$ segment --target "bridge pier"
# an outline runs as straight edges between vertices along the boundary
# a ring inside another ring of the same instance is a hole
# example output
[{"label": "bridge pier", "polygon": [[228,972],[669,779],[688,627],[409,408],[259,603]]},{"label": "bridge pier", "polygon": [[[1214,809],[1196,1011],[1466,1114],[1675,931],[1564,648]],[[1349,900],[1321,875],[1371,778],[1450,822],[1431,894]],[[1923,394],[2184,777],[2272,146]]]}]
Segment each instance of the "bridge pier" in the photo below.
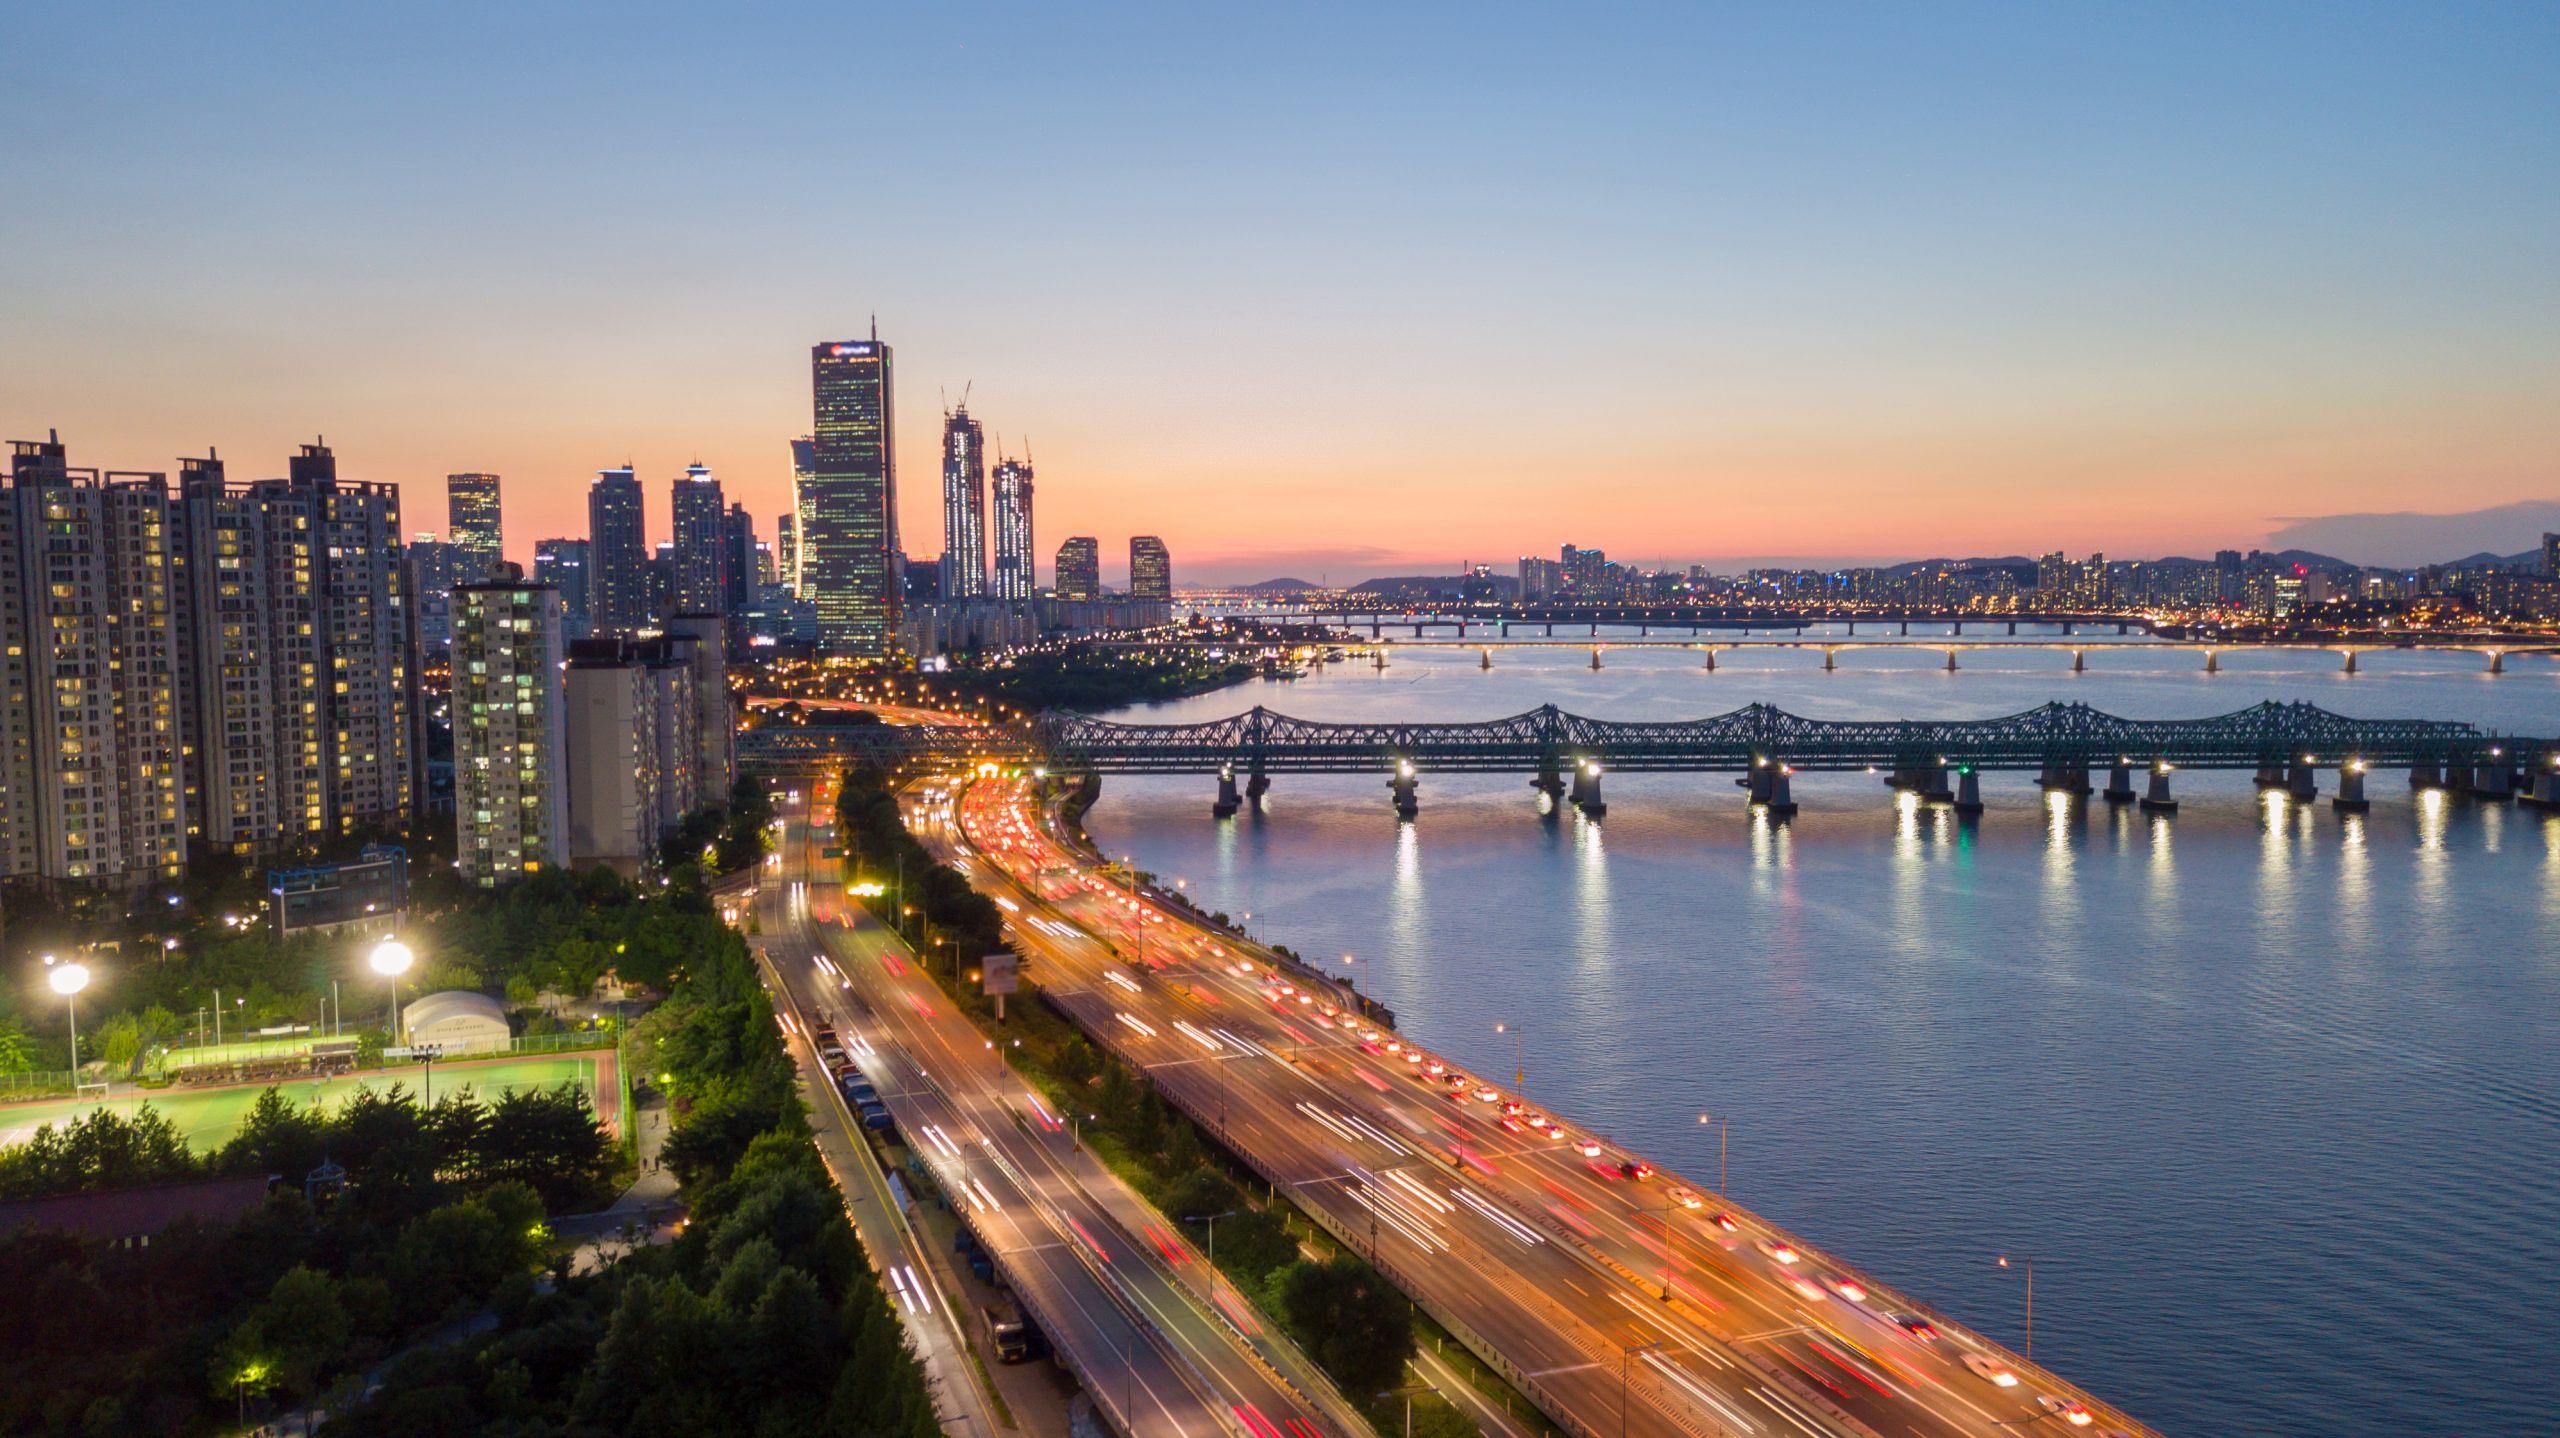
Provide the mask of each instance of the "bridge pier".
[{"label": "bridge pier", "polygon": [[2442,766],[2432,763],[2413,764],[2409,772],[2409,785],[2414,790],[2443,789],[2448,787]]},{"label": "bridge pier", "polygon": [[1715,672],[1717,668],[1717,650],[1711,646],[1706,649],[1705,668],[1706,672]]},{"label": "bridge pier", "polygon": [[2219,672],[2218,658],[2220,654],[2218,650],[2207,649],[2206,654],[2204,672],[2208,674],[2215,674]]},{"label": "bridge pier", "polygon": [[1792,799],[1789,777],[1791,770],[1783,763],[1763,757],[1756,759],[1744,779],[1748,806],[1760,810],[1773,819],[1790,818],[1797,812],[1797,805]]},{"label": "bridge pier", "polygon": [[2120,638],[2129,634],[2129,624],[2124,622],[2119,622],[2116,626],[2116,633]]},{"label": "bridge pier", "polygon": [[2253,777],[2253,783],[2261,791],[2283,787],[2286,781],[2282,765],[2261,764],[2257,769]]},{"label": "bridge pier", "polygon": [[1256,813],[1264,811],[1264,798],[1270,787],[1270,781],[1266,773],[1257,767],[1249,776],[1245,789],[1246,798]]},{"label": "bridge pier", "polygon": [[1601,783],[1602,769],[1598,761],[1586,760],[1577,765],[1575,783],[1576,791],[1571,802],[1588,817],[1595,819],[1605,815],[1607,806],[1603,798]]},{"label": "bridge pier", "polygon": [[1952,805],[1954,812],[1961,816],[1970,817],[1979,815],[1985,810],[1980,794],[1978,773],[1969,765],[1959,769]]},{"label": "bridge pier", "polygon": [[2340,766],[2338,788],[2332,800],[2333,808],[2341,814],[2366,812],[2371,807],[2365,793],[2365,766],[2361,760],[2348,760]]},{"label": "bridge pier", "polygon": [[2475,766],[2468,790],[2474,798],[2494,802],[2504,802],[2513,799],[2512,772],[2502,758],[2490,764]]},{"label": "bridge pier", "polygon": [[2072,672],[2076,674],[2085,672],[2085,650],[2075,649],[2073,653],[2073,659]]},{"label": "bridge pier", "polygon": [[2343,652],[2343,674],[2353,675],[2358,672],[2358,651],[2350,649]]},{"label": "bridge pier", "polygon": [[1945,671],[1951,673],[1958,671],[1957,650],[1951,647],[1946,650],[1946,658]]},{"label": "bridge pier", "polygon": [[1480,669],[1489,671],[1493,667],[1490,655],[1490,646],[1481,651]]},{"label": "bridge pier", "polygon": [[1546,637],[1552,638],[1554,633],[1554,626],[1551,620],[1544,625],[1544,633]]},{"label": "bridge pier", "polygon": [[1961,637],[1963,633],[1963,621],[1959,619],[1952,622],[1951,637]]},{"label": "bridge pier", "polygon": [[1556,759],[1551,755],[1542,759],[1538,774],[1531,782],[1530,788],[1546,796],[1550,802],[1549,815],[1559,810],[1565,802],[1566,786]]},{"label": "bridge pier", "polygon": [[1217,797],[1213,804],[1213,817],[1220,819],[1233,818],[1243,805],[1232,765],[1222,765],[1219,772]]},{"label": "bridge pier", "polygon": [[2084,760],[2047,759],[2043,765],[2039,779],[2039,787],[2048,792],[2057,792],[2082,797],[2089,795],[2093,791],[2089,779],[2089,767]]},{"label": "bridge pier", "polygon": [[2560,756],[2547,756],[2544,762],[2531,770],[2528,785],[2518,799],[2526,805],[2544,810],[2560,809]]},{"label": "bridge pier", "polygon": [[2177,809],[2177,803],[2172,796],[2169,776],[2171,767],[2163,761],[2155,761],[2151,767],[2146,793],[2140,802],[2140,809],[2147,813],[2172,813]]},{"label": "bridge pier", "polygon": [[1853,638],[1857,632],[1857,622],[1854,618],[1848,620],[1846,624],[1846,635]]},{"label": "bridge pier", "polygon": [[1400,820],[1410,820],[1418,816],[1418,777],[1411,763],[1400,761],[1395,772],[1388,780],[1387,785],[1393,793],[1393,807]]},{"label": "bridge pier", "polygon": [[1825,672],[1834,672],[1836,668],[1836,648],[1826,646],[1824,650],[1824,659],[1823,668]]},{"label": "bridge pier", "polygon": [[2007,621],[2007,632],[2008,636],[2013,637],[2017,634],[2017,622],[2014,619]]},{"label": "bridge pier", "polygon": [[2103,793],[2104,798],[2111,806],[2134,802],[2137,796],[2131,785],[2129,760],[2121,758],[2110,766],[2108,783]]},{"label": "bridge pier", "polygon": [[2492,676],[2504,674],[2503,663],[2505,651],[2491,651],[2488,672]]},{"label": "bridge pier", "polygon": [[2317,799],[2316,770],[2309,762],[2287,766],[2285,787],[2289,798],[2297,803],[2311,803]]},{"label": "bridge pier", "polygon": [[2065,637],[2073,637],[2076,633],[2076,622],[2068,620],[2064,620],[2061,626],[2061,634]]},{"label": "bridge pier", "polygon": [[1595,671],[1602,670],[1601,647],[1596,645],[1591,650],[1590,668]]},{"label": "bridge pier", "polygon": [[1908,637],[1909,633],[1909,622],[1907,619],[1900,622],[1900,633],[1901,637]]}]

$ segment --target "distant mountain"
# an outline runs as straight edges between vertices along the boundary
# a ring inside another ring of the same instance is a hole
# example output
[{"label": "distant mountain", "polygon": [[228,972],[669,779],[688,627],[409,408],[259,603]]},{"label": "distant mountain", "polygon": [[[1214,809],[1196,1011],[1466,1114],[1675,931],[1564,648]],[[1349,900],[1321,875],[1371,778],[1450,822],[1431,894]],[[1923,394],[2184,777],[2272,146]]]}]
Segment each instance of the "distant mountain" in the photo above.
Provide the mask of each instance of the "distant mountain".
[{"label": "distant mountain", "polygon": [[2503,556],[2509,545],[2532,541],[2544,532],[2560,532],[2560,500],[2538,500],[2452,514],[2374,513],[2291,518],[2269,536],[2271,543],[2305,546],[2350,556],[2358,563],[2402,567],[2441,562],[2437,557],[2461,553]]},{"label": "distant mountain", "polygon": [[1266,580],[1242,586],[1243,592],[1266,593],[1319,592],[1321,586],[1296,578],[1284,577]]}]

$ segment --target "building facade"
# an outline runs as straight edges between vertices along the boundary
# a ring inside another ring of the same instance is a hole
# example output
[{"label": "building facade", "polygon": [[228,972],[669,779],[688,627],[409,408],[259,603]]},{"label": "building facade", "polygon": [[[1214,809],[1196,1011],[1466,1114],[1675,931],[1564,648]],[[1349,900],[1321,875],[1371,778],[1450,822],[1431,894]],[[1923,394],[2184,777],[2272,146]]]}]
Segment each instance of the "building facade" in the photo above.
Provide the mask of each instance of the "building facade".
[{"label": "building facade", "polygon": [[447,477],[448,511],[448,539],[460,553],[461,563],[456,582],[474,582],[494,577],[503,554],[503,542],[500,476],[491,472],[456,473]]},{"label": "building facade", "polygon": [[7,702],[0,727],[0,856],[9,874],[73,883],[121,886],[177,879],[185,860],[179,619],[171,582],[172,508],[164,475],[72,470],[59,437],[14,444],[5,504],[0,504],[0,688]]},{"label": "building facade", "polygon": [[590,568],[591,540],[556,538],[537,541],[531,577],[535,583],[549,584],[561,591],[566,637],[572,640],[587,638],[593,631],[592,589]]},{"label": "building facade", "polygon": [[1035,595],[1034,471],[1027,460],[1005,459],[995,467],[993,483],[994,560],[990,587],[993,598],[1011,601],[1027,601]]},{"label": "building facade", "polygon": [[1160,537],[1134,536],[1130,542],[1130,596],[1133,600],[1170,602],[1172,585],[1169,551]]},{"label": "building facade", "polygon": [[812,352],[814,430],[808,477],[802,488],[800,543],[803,594],[816,604],[821,652],[851,657],[886,658],[893,652],[900,599],[893,582],[891,556],[898,548],[895,514],[892,350],[875,335],[869,340],[818,344]]},{"label": "building facade", "polygon": [[1056,597],[1061,600],[1088,601],[1100,598],[1098,539],[1090,536],[1075,536],[1064,541],[1057,552],[1055,563],[1054,588]]},{"label": "building facade", "polygon": [[627,636],[645,627],[651,618],[649,556],[644,537],[644,495],[632,467],[601,469],[589,493],[590,541],[590,609],[593,634]]},{"label": "building facade", "polygon": [[460,585],[454,592],[453,717],[458,870],[470,881],[487,888],[567,862],[567,777],[564,759],[565,718],[561,671],[564,654],[563,613],[559,591],[543,585],[493,581]]},{"label": "building facade", "polygon": [[603,864],[631,873],[652,865],[661,838],[704,801],[697,768],[701,747],[691,639],[664,634],[646,639],[605,638],[572,643],[564,676],[568,765],[568,853],[572,865]]},{"label": "building facade", "polygon": [[987,594],[986,502],[984,438],[983,426],[971,417],[963,405],[945,415],[943,463],[943,517],[946,543],[941,563],[940,597],[948,603],[982,598]]},{"label": "building facade", "polygon": [[720,612],[724,607],[727,583],[726,502],[720,483],[705,466],[693,464],[671,484],[671,498],[673,607],[686,612]]}]

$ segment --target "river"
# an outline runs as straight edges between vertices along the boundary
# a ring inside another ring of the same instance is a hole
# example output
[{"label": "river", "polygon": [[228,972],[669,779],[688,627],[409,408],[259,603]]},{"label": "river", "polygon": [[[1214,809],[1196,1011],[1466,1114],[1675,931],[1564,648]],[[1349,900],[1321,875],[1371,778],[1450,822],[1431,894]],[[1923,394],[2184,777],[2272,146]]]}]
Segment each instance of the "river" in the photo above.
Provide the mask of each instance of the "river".
[{"label": "river", "polygon": [[[1212,821],[1210,778],[1109,778],[1087,824],[1096,841],[1251,923],[1257,935],[1346,970],[1416,1037],[1491,1073],[1523,1066],[1528,1093],[1712,1185],[1725,1141],[1734,1197],[2017,1347],[2027,1336],[2023,1257],[2035,1258],[2034,1356],[2173,1434],[2548,1433],[2560,1406],[2560,1344],[2537,1317],[2560,1274],[2560,822],[2524,808],[2411,796],[2398,772],[2376,773],[2364,819],[2259,798],[2245,774],[2180,773],[2174,817],[2046,799],[2028,775],[1990,775],[1978,823],[1909,804],[1866,775],[1800,775],[1792,823],[1754,821],[1728,775],[1607,775],[1607,818],[1539,818],[1526,774],[1424,776],[1418,821],[1396,822],[1382,777],[1278,775],[1264,815]],[[2098,641],[2075,676],[2067,652],[1968,650],[1949,674],[1941,651],[1845,651],[1831,674],[1812,651],[1728,651],[1711,674],[1692,650],[1553,651],[1399,648],[1383,670],[1352,662],[1113,717],[1147,723],[1213,718],[1259,703],[1311,719],[1483,719],[1549,704],[1604,718],[1687,718],[1763,700],[1814,718],[1991,717],[2062,698],[2137,717],[2193,717],[2297,698],[2359,716],[2464,719],[2509,732],[2560,732],[2560,665],[2518,656],[2495,678],[2472,653],[2372,652],[2347,676],[2333,654],[2233,650],[2209,676],[2196,653]]]}]

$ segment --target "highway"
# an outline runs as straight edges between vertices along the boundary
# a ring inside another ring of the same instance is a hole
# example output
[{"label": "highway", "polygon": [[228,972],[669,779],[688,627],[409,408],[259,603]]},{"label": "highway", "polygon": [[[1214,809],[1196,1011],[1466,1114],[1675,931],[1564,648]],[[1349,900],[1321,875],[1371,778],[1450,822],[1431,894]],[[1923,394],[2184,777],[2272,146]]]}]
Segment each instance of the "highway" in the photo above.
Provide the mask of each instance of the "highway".
[{"label": "highway", "polygon": [[1566,1427],[1585,1437],[1833,1434],[1988,1437],[2022,1428],[2134,1435],[2152,1430],[1687,1178],[1651,1171],[1570,1121],[1521,1102],[1498,1077],[1471,1076],[1359,1020],[1347,993],[1102,875],[1099,858],[1075,846],[1027,779],[987,776],[914,785],[903,796],[914,833],[1007,908],[1026,972],[1095,1040],[1143,1066],[1164,1093],[1381,1267]]},{"label": "highway", "polygon": [[[843,894],[834,863],[821,858],[831,814],[826,790],[814,788],[782,804],[781,844],[758,898],[759,940],[798,1024],[831,1023],[887,1103],[904,1136],[996,1258],[1017,1296],[1118,1431],[1135,1438],[1339,1438],[1345,1427],[1282,1375],[1288,1361],[1244,1305],[1139,1198],[1080,1149],[1070,1128],[1015,1076],[965,1016],[954,1011],[895,936]],[[925,1308],[937,1300],[915,1274],[891,1285],[911,1321],[932,1322]],[[825,1095],[817,1101],[839,1125],[849,1117]]]}]

